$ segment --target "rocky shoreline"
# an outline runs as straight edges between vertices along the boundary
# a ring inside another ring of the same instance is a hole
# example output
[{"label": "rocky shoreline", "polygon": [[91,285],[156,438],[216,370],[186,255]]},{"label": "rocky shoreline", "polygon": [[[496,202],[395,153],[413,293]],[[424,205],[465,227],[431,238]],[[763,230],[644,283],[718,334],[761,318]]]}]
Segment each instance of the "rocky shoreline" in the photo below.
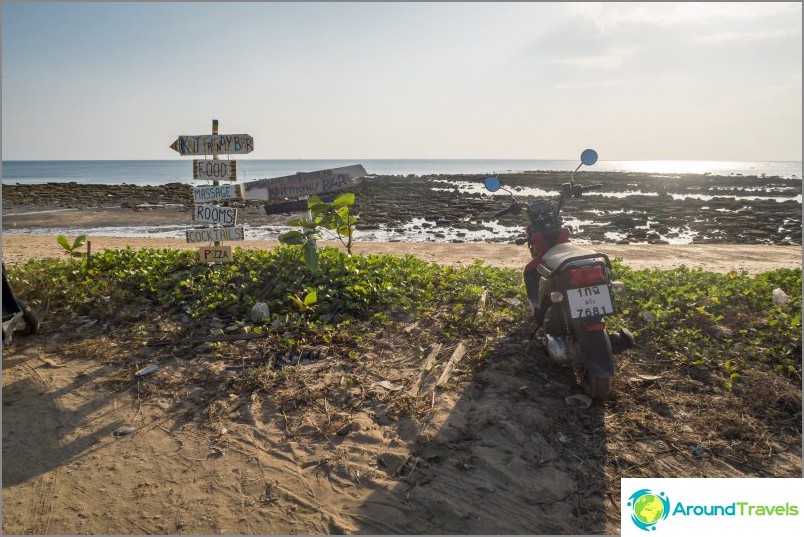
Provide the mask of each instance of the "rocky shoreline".
[{"label": "rocky shoreline", "polygon": [[[761,177],[690,175],[666,175],[584,171],[575,177],[582,184],[600,183],[603,187],[594,194],[571,200],[564,211],[565,221],[573,225],[577,239],[594,243],[697,243],[801,245],[801,180]],[[405,239],[451,242],[510,242],[521,232],[524,216],[507,216],[497,220],[492,215],[511,202],[508,196],[492,196],[482,190],[483,175],[435,175],[431,176],[372,176],[352,190],[356,195],[354,210],[360,219],[356,229],[366,233],[383,230]],[[126,211],[140,214],[149,213],[148,223],[189,223],[192,204],[191,185],[176,183],[156,186],[118,185],[94,185],[74,183],[46,183],[42,184],[3,184],[2,196],[4,229],[46,227],[44,220],[24,213],[70,209],[89,211]],[[518,174],[501,174],[499,179],[523,201],[535,192],[556,192],[568,178],[568,173],[533,172]],[[239,209],[238,222],[252,226],[283,226],[289,215],[267,215],[261,202],[232,200],[227,203]],[[69,218],[62,218],[65,226],[70,227]]]}]

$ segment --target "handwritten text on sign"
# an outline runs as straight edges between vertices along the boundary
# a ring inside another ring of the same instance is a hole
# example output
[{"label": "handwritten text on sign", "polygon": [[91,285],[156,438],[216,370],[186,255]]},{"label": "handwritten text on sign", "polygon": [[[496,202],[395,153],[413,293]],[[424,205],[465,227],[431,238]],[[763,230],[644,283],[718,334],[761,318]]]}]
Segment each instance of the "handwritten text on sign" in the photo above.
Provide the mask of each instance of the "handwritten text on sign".
[{"label": "handwritten text on sign", "polygon": [[214,223],[225,225],[233,225],[236,223],[237,209],[233,208],[211,205],[194,205],[193,220],[197,222]]},{"label": "handwritten text on sign", "polygon": [[197,180],[225,180],[236,181],[236,161],[210,160],[193,160],[193,178]]},{"label": "handwritten text on sign", "polygon": [[206,155],[229,154],[246,154],[254,151],[254,143],[253,139],[250,135],[240,134],[235,135],[210,135],[188,136],[179,136],[177,140],[173,142],[170,147],[176,151],[181,155]]},{"label": "handwritten text on sign", "polygon": [[187,243],[202,242],[216,242],[236,240],[244,240],[244,230],[243,226],[237,226],[235,227],[218,227],[198,229],[191,229],[186,231]]},{"label": "handwritten text on sign", "polygon": [[265,201],[286,198],[295,198],[317,194],[336,192],[360,183],[360,178],[367,174],[362,164],[312,172],[300,172],[295,175],[258,180],[241,184],[242,199],[261,200]]},{"label": "handwritten text on sign", "polygon": [[199,248],[200,262],[210,263],[233,262],[232,251],[231,246],[208,246]]},{"label": "handwritten text on sign", "polygon": [[193,199],[195,203],[199,203],[221,199],[231,199],[239,197],[235,185],[229,184],[224,185],[214,186],[207,186],[195,187],[193,190]]}]

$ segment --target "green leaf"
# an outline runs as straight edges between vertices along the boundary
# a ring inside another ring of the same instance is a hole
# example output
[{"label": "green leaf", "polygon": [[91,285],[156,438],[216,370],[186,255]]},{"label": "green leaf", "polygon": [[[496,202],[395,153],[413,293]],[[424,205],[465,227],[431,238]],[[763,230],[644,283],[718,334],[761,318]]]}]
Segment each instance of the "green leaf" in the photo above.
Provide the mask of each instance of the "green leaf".
[{"label": "green leaf", "polygon": [[63,235],[58,235],[56,239],[59,245],[60,245],[69,252],[72,249],[70,243],[69,243],[67,238]]},{"label": "green leaf", "polygon": [[283,244],[292,245],[298,245],[306,243],[307,239],[304,233],[296,230],[292,230],[285,233],[280,234],[278,237],[279,242]]},{"label": "green leaf", "polygon": [[289,220],[288,219],[287,225],[297,227],[307,227],[310,223],[310,222],[303,218],[297,217],[298,218],[293,218]]},{"label": "green leaf", "polygon": [[74,241],[71,249],[74,250],[82,246],[86,240],[86,235],[79,235]]},{"label": "green leaf", "polygon": [[317,292],[314,290],[310,290],[306,295],[304,299],[304,305],[309,307],[317,303]]},{"label": "green leaf", "polygon": [[312,209],[314,206],[318,206],[323,205],[323,202],[319,196],[315,195],[312,195],[308,197],[307,201],[308,209]]},{"label": "green leaf", "polygon": [[303,310],[307,307],[305,305],[299,298],[292,294],[291,293],[288,297],[298,309]]},{"label": "green leaf", "polygon": [[319,218],[318,223],[321,227],[328,229],[334,229],[337,227],[337,223],[335,219],[332,215],[328,214],[328,215]]},{"label": "green leaf", "polygon": [[352,193],[342,193],[333,200],[332,205],[334,207],[346,206],[354,204],[355,199],[355,195]]},{"label": "green leaf", "polygon": [[304,261],[307,267],[314,271],[318,269],[319,258],[319,254],[315,243],[309,240],[304,246]]}]

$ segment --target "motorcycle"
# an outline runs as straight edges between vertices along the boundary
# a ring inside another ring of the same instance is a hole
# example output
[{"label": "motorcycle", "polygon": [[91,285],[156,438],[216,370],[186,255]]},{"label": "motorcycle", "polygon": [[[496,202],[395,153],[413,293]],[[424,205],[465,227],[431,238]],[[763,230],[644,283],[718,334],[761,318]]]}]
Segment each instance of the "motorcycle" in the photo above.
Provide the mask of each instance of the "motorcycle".
[{"label": "motorcycle", "polygon": [[533,332],[548,356],[560,365],[572,367],[578,374],[584,392],[594,400],[606,400],[610,395],[616,366],[614,356],[634,346],[636,341],[630,331],[623,329],[616,333],[608,333],[605,318],[616,313],[612,295],[623,291],[624,284],[610,280],[611,263],[607,255],[570,243],[571,227],[564,224],[560,212],[569,199],[581,197],[584,192],[600,188],[601,184],[579,185],[574,182],[575,173],[583,166],[591,166],[597,162],[598,155],[592,148],[582,152],[580,163],[571,174],[569,183],[562,184],[556,203],[544,198],[538,198],[528,203],[519,202],[511,191],[503,187],[498,177],[490,176],[485,179],[485,188],[491,192],[502,190],[512,195],[513,204],[494,215],[497,219],[507,214],[520,214],[524,207],[528,216],[525,237],[515,239],[517,245],[528,244],[532,259],[525,267],[523,275],[528,298],[533,312]]},{"label": "motorcycle", "polygon": [[[37,315],[23,301],[16,298],[9,284],[6,275],[5,266],[3,262],[2,267],[2,347],[4,348],[11,344],[14,334],[21,335],[29,335],[34,334],[40,329],[40,322]],[[23,326],[19,328],[21,322]]]}]

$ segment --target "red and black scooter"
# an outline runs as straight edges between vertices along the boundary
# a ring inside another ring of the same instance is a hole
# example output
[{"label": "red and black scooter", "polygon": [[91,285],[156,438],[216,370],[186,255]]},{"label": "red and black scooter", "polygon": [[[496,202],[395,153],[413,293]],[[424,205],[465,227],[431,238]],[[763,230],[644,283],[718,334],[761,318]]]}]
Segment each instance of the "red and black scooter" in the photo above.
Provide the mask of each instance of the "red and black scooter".
[{"label": "red and black scooter", "polygon": [[528,244],[532,258],[524,270],[524,280],[529,301],[533,309],[535,335],[541,342],[548,356],[561,365],[571,366],[578,372],[583,389],[592,399],[605,400],[611,391],[615,365],[614,355],[635,345],[634,336],[625,328],[614,334],[607,331],[605,318],[615,313],[613,294],[622,290],[622,283],[610,281],[611,264],[607,255],[570,243],[571,228],[564,225],[560,213],[567,200],[602,186],[598,184],[580,185],[574,183],[574,174],[584,165],[590,166],[597,162],[597,153],[590,148],[581,154],[581,162],[572,173],[570,182],[563,184],[557,201],[538,198],[529,203],[518,202],[512,192],[504,188],[497,177],[491,176],[485,180],[485,188],[492,192],[503,189],[514,198],[513,203],[495,216],[520,213],[523,208],[527,211],[528,219],[525,238],[516,239],[516,244]]}]

